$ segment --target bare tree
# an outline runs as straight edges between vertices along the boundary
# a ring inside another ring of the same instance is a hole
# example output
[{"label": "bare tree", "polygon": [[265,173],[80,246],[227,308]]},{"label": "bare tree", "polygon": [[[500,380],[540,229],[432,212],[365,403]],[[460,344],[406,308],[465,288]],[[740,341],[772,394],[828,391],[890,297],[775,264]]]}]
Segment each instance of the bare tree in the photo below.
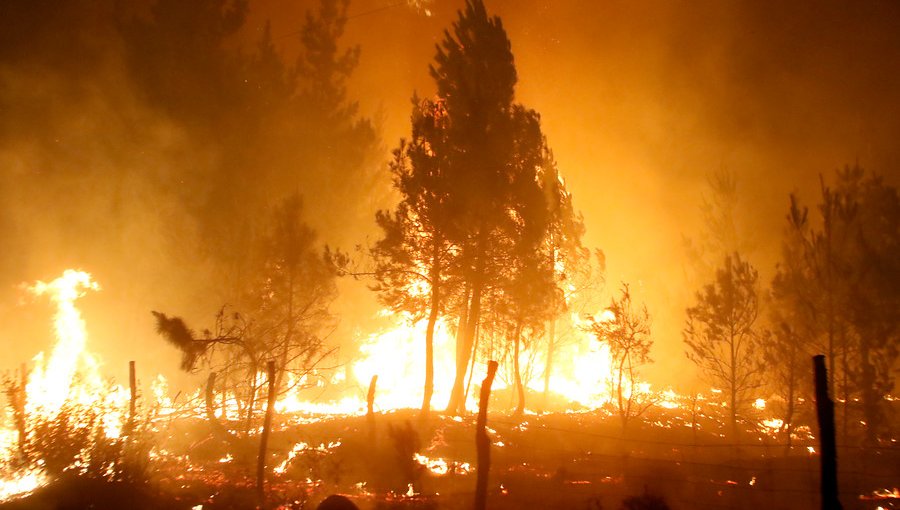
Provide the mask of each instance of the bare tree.
[{"label": "bare tree", "polygon": [[[198,335],[186,325],[183,319],[156,312],[157,331],[182,352],[182,369],[193,372],[202,368],[211,372],[207,387],[208,397],[214,394],[216,381],[221,391],[229,391],[234,397],[243,418],[243,432],[250,432],[259,403],[258,395],[266,379],[260,376],[268,361],[274,361],[276,366],[276,387],[279,394],[310,383],[313,370],[328,353],[323,340],[334,325],[329,306],[336,296],[335,275],[316,245],[315,233],[301,220],[301,202],[299,196],[293,194],[273,210],[268,227],[255,246],[258,251],[256,270],[248,280],[245,294],[240,301],[242,312],[230,311],[224,306],[216,317],[214,328]],[[207,397],[207,407],[214,405]]]},{"label": "bare tree", "polygon": [[687,323],[682,335],[687,346],[687,357],[724,389],[728,398],[732,433],[737,436],[737,418],[740,408],[746,403],[749,390],[760,386],[761,366],[758,362],[759,353],[756,323],[759,313],[759,305],[757,285],[758,273],[749,262],[743,261],[738,253],[725,257],[723,266],[716,270],[715,279],[696,294],[696,305],[687,309]]},{"label": "bare tree", "polygon": [[637,308],[633,303],[628,283],[623,283],[619,298],[612,298],[609,306],[600,317],[594,317],[590,323],[590,330],[599,341],[607,344],[616,371],[611,382],[611,386],[616,398],[616,408],[620,417],[623,431],[625,431],[630,420],[638,417],[655,403],[655,399],[642,396],[638,390],[639,374],[640,367],[653,362],[649,355],[653,342],[650,336],[650,316],[645,304]]}]

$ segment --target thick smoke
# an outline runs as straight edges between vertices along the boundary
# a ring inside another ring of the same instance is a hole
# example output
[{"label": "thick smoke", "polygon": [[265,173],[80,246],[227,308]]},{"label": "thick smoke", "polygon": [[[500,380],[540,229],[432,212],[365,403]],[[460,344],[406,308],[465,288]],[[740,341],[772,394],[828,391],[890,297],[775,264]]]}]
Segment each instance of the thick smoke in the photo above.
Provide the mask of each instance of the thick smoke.
[{"label": "thick smoke", "polygon": [[[685,364],[680,334],[684,307],[691,295],[682,238],[696,236],[702,227],[699,206],[708,174],[724,168],[734,173],[739,183],[738,223],[756,248],[749,256],[768,279],[777,253],[789,192],[797,190],[812,203],[820,175],[855,161],[897,183],[900,152],[896,139],[900,126],[900,7],[892,2],[791,4],[776,2],[556,2],[488,1],[488,8],[502,17],[511,38],[520,78],[518,100],[542,113],[543,127],[588,227],[586,243],[607,253],[609,290],[626,280],[654,317],[654,380],[667,383]],[[6,369],[26,360],[49,341],[49,307],[22,306],[17,283],[50,278],[72,265],[91,271],[105,289],[83,301],[93,344],[118,375],[124,373],[124,361],[140,355],[148,374],[177,367],[178,356],[155,336],[149,310],[163,308],[203,321],[222,303],[214,291],[217,274],[184,247],[195,245],[203,230],[193,204],[179,191],[185,179],[212,172],[230,152],[159,110],[135,85],[118,20],[148,14],[147,4],[125,13],[121,2],[62,2],[14,0],[0,6],[0,221],[4,242],[0,258],[0,341],[13,346]],[[344,40],[361,45],[361,59],[349,85],[349,97],[359,100],[362,114],[379,118],[384,156],[409,129],[409,97],[432,92],[427,68],[437,42],[461,5],[454,2],[429,2],[428,12],[375,0],[352,2]],[[292,63],[299,51],[297,32],[313,2],[252,1],[247,22],[228,44],[252,53],[270,20],[273,45],[285,62]],[[274,155],[259,155],[267,164],[280,165],[292,148],[271,137]],[[313,203],[308,215],[335,230],[324,203]],[[364,244],[372,224],[347,227]],[[321,176],[309,188],[328,186],[334,182]]]}]

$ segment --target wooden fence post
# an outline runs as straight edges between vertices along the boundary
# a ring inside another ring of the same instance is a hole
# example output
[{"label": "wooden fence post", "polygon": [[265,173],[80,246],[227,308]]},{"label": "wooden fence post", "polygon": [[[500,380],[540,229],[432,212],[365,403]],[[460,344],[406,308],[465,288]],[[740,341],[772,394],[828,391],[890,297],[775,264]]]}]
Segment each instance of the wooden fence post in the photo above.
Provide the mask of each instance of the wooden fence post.
[{"label": "wooden fence post", "polygon": [[268,381],[268,395],[266,411],[262,433],[261,432],[257,470],[257,494],[259,505],[263,506],[265,495],[264,491],[267,445],[269,436],[274,408],[276,394],[275,381],[275,361],[268,361],[267,365]]},{"label": "wooden fence post", "polygon": [[374,444],[375,434],[374,400],[376,391],[376,387],[378,376],[374,374],[371,379],[367,395],[367,413],[366,417],[370,443]]},{"label": "wooden fence post", "polygon": [[821,474],[820,485],[822,510],[841,510],[842,507],[838,498],[837,469],[837,459],[834,417],[834,404],[828,394],[828,382],[824,355],[815,355],[813,359],[815,383],[816,408],[819,427],[819,439],[821,466]]},{"label": "wooden fence post", "polygon": [[136,370],[135,361],[129,361],[129,384],[130,392],[129,415],[126,429],[129,437],[132,435],[135,421],[136,405],[137,394],[136,385]]},{"label": "wooden fence post", "polygon": [[490,467],[490,439],[486,431],[487,412],[492,383],[499,364],[494,360],[488,362],[488,371],[481,387],[479,405],[479,410],[476,423],[475,438],[477,451],[476,486],[474,510],[486,510],[488,478]]}]

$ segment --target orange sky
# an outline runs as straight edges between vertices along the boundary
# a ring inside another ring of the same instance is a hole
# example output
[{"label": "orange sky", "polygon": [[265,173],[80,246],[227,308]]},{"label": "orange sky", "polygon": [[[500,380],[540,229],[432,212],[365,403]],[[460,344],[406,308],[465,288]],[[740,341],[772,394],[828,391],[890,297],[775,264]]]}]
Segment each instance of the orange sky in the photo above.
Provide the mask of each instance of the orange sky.
[{"label": "orange sky", "polygon": [[[682,236],[695,237],[701,226],[699,206],[707,174],[725,168],[735,173],[740,182],[739,226],[756,248],[750,255],[767,283],[776,258],[789,192],[798,189],[808,204],[815,203],[818,175],[855,162],[884,175],[896,186],[900,173],[900,4],[888,0],[854,3],[837,0],[812,2],[685,0],[485,0],[489,11],[503,17],[519,71],[518,100],[539,112],[550,143],[587,226],[586,245],[605,250],[609,289],[629,281],[635,298],[646,301],[654,320],[653,381],[681,380],[686,361],[680,332],[692,288],[687,284]],[[115,247],[99,250],[89,240],[104,224],[95,221],[102,207],[72,219],[52,207],[63,192],[82,200],[92,190],[68,189],[68,181],[35,180],[34,190],[4,190],[5,211],[20,223],[21,253],[3,255],[4,283],[52,278],[81,259],[99,261],[91,270],[105,289],[82,303],[98,348],[118,368],[137,351],[146,359],[146,373],[177,365],[177,353],[154,334],[149,309],[185,310],[197,302],[164,272],[181,261],[162,260],[166,215],[178,213],[178,204],[161,203],[124,183],[115,183],[133,216],[115,217],[126,234]],[[462,1],[420,1],[430,12],[391,0],[353,0],[344,43],[360,43],[363,52],[349,94],[360,101],[362,114],[374,116],[380,124],[385,154],[407,133],[412,92],[431,94],[428,63]],[[42,74],[18,68],[1,92],[41,102],[37,111],[51,110],[48,122],[68,135],[85,161],[66,161],[63,166],[130,164],[135,172],[152,172],[180,157],[181,134],[123,90],[120,97],[101,93],[120,86],[121,75],[85,76],[81,87],[43,81]],[[316,1],[251,0],[251,14],[238,43],[250,48],[269,19],[279,50],[293,59],[304,12]],[[0,338],[14,348],[14,365],[46,347],[32,340],[50,332],[42,327],[25,334],[26,324],[43,324],[50,306],[21,306],[21,290],[11,285],[0,290]],[[0,162],[10,175],[53,162],[54,154],[39,153],[39,144],[0,148]],[[143,123],[152,140],[130,139],[133,118]],[[65,245],[71,231],[83,229],[84,246]],[[79,61],[67,59],[59,65],[80,66]],[[213,157],[198,150],[197,160]],[[32,191],[47,203],[32,200]]]},{"label": "orange sky", "polygon": [[[628,280],[654,316],[655,362],[651,375],[665,379],[684,364],[680,333],[685,305],[693,290],[686,287],[682,235],[696,236],[700,225],[699,205],[707,174],[725,168],[737,174],[741,194],[740,227],[757,248],[751,255],[765,280],[771,275],[790,191],[799,190],[808,201],[814,200],[819,175],[856,161],[896,182],[900,167],[900,148],[895,143],[900,127],[900,30],[900,7],[885,1],[852,6],[838,1],[812,3],[732,2],[486,0],[489,11],[501,16],[511,40],[519,74],[517,100],[541,112],[544,129],[587,225],[586,244],[606,251],[609,287]],[[408,132],[409,100],[414,90],[424,95],[432,92],[428,69],[437,42],[453,19],[460,2],[434,0],[425,4],[431,14],[389,0],[358,0],[352,3],[345,41],[362,44],[362,58],[350,91],[366,113],[381,118],[385,145],[390,149]],[[287,6],[280,0],[256,0],[246,32],[253,35],[269,19],[280,49],[289,56],[295,48],[292,32],[300,25],[306,2]]]}]

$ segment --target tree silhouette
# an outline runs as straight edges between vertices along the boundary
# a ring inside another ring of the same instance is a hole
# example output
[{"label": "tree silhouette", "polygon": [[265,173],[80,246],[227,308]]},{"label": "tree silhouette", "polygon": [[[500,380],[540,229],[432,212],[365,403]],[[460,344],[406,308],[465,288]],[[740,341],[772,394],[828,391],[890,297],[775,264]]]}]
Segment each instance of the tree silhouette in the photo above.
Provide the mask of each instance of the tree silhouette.
[{"label": "tree silhouette", "polygon": [[199,334],[187,327],[183,319],[156,312],[157,331],[183,353],[182,368],[187,371],[208,370],[221,387],[233,393],[244,416],[244,432],[249,431],[259,405],[259,392],[264,382],[258,376],[269,360],[276,362],[276,386],[280,393],[314,383],[311,372],[330,351],[325,349],[324,339],[334,325],[329,307],[336,295],[335,274],[317,245],[315,234],[302,220],[300,197],[295,194],[282,202],[271,212],[267,228],[255,244],[257,269],[253,272],[257,277],[248,281],[237,311],[228,311],[224,306],[216,317],[214,327]]},{"label": "tree silhouette", "polygon": [[714,277],[716,267],[726,255],[736,252],[746,255],[752,254],[754,247],[753,240],[739,215],[741,202],[740,180],[733,170],[723,168],[707,174],[705,188],[699,207],[703,224],[696,237],[682,236],[682,242],[688,262],[685,268],[685,275],[691,287],[698,286]]},{"label": "tree silhouette", "polygon": [[288,146],[294,153],[293,164],[275,177],[273,185],[278,188],[315,190],[303,196],[312,211],[328,211],[314,219],[319,232],[326,233],[328,243],[354,243],[369,232],[372,216],[387,200],[388,190],[383,169],[382,150],[378,134],[370,119],[360,115],[358,103],[348,97],[346,84],[357,66],[361,52],[357,44],[341,50],[340,44],[346,25],[349,0],[319,0],[316,11],[308,11],[300,33],[301,51],[295,64],[296,88],[287,110],[289,116],[283,121],[288,129],[296,130]]},{"label": "tree silhouette", "polygon": [[[571,258],[580,249],[581,219],[574,212],[542,132],[538,113],[513,102],[516,74],[509,42],[499,18],[489,17],[481,0],[468,1],[439,47],[430,72],[437,86],[436,98],[422,101],[414,97],[411,139],[396,150],[391,168],[401,199],[395,210],[377,215],[384,236],[372,250],[376,263],[377,290],[383,302],[394,310],[407,312],[415,320],[427,316],[425,394],[422,411],[427,412],[433,385],[433,329],[442,313],[455,322],[457,333],[456,373],[447,410],[457,413],[464,405],[466,378],[485,309],[496,319],[490,326],[518,354],[524,337],[538,338],[547,320],[564,306],[559,284],[565,277],[555,270],[557,262]],[[520,408],[524,409],[524,389],[517,355],[512,355],[512,371],[517,380]]]},{"label": "tree silhouette", "polygon": [[450,268],[455,256],[455,248],[446,237],[451,219],[446,207],[448,186],[447,179],[446,145],[447,117],[441,101],[419,101],[414,97],[411,139],[409,143],[402,141],[394,153],[391,169],[395,187],[401,194],[401,201],[393,211],[380,211],[375,218],[384,235],[371,250],[376,265],[375,270],[376,283],[373,287],[379,294],[382,302],[396,312],[406,312],[414,322],[427,315],[425,346],[425,379],[421,412],[424,417],[430,412],[434,383],[434,354],[433,343],[435,327],[439,316],[443,313],[452,291],[453,280]]},{"label": "tree silhouette", "polygon": [[820,298],[809,266],[807,237],[808,225],[808,216],[806,211],[799,208],[796,200],[792,197],[782,247],[782,261],[777,266],[769,294],[768,319],[769,324],[768,331],[761,337],[762,361],[766,366],[766,377],[773,390],[784,399],[783,422],[781,429],[790,445],[792,439],[793,419],[796,404],[801,392],[802,375],[808,371],[810,349],[820,327],[815,305]]},{"label": "tree silhouette", "polygon": [[736,253],[725,257],[724,263],[716,272],[714,281],[705,285],[696,295],[696,304],[687,309],[687,323],[682,335],[688,348],[687,356],[718,384],[722,385],[728,399],[731,426],[733,434],[737,435],[737,417],[748,396],[748,391],[759,386],[761,368],[758,362],[758,334],[756,323],[759,314],[758,283],[758,272]]},{"label": "tree silhouette", "polygon": [[640,367],[653,362],[649,355],[653,342],[650,336],[650,316],[645,305],[637,308],[633,303],[628,284],[623,283],[619,298],[612,298],[604,314],[591,320],[589,329],[599,341],[608,345],[613,367],[615,371],[611,385],[616,401],[616,409],[619,415],[623,431],[627,428],[630,419],[638,417],[655,403],[653,399],[641,397],[637,387]]},{"label": "tree silhouette", "polygon": [[561,331],[559,327],[559,316],[572,309],[571,304],[577,300],[582,307],[592,300],[585,295],[602,283],[605,261],[601,250],[596,250],[597,266],[591,266],[590,251],[583,246],[582,239],[585,229],[581,213],[575,210],[572,196],[558,170],[552,151],[546,150],[541,175],[541,184],[550,217],[549,228],[545,239],[547,255],[558,292],[555,307],[547,324],[545,337],[546,349],[543,372],[543,405],[545,405],[549,394],[555,351],[566,336],[565,323],[571,331],[571,321],[565,321]]},{"label": "tree silhouette", "polygon": [[[346,82],[358,63],[359,46],[341,50],[340,43],[346,21],[347,0],[322,0],[307,14],[299,34],[300,53],[296,62],[287,65],[275,48],[267,26],[253,51],[246,51],[233,41],[245,22],[248,6],[244,0],[200,0],[186,3],[169,0],[155,0],[146,16],[136,16],[120,23],[128,69],[138,94],[169,120],[193,149],[173,156],[178,174],[166,187],[188,213],[186,220],[172,225],[178,240],[195,234],[199,246],[183,246],[186,253],[211,261],[225,287],[236,287],[232,275],[246,272],[248,261],[232,246],[250,243],[273,196],[279,199],[294,191],[302,193],[308,209],[317,212],[306,219],[330,244],[355,241],[369,228],[371,215],[388,190],[379,179],[381,168],[379,140],[371,121],[359,114],[357,104],[347,97]],[[223,289],[224,298],[233,299],[229,289]]]},{"label": "tree silhouette", "polygon": [[874,442],[885,424],[883,398],[894,386],[892,368],[900,350],[900,321],[896,313],[900,299],[900,265],[895,254],[900,242],[899,222],[900,206],[897,190],[875,175],[868,175],[857,166],[838,171],[835,184],[830,186],[821,178],[821,194],[816,225],[810,225],[808,210],[792,195],[788,218],[789,227],[778,272],[773,282],[773,291],[785,313],[790,315],[803,342],[825,354],[828,359],[830,383],[843,402],[842,423],[844,442],[847,438],[853,395],[859,398],[867,442]]},{"label": "tree silhouette", "polygon": [[481,0],[468,1],[439,46],[431,74],[437,86],[437,97],[443,104],[448,116],[446,153],[448,177],[447,210],[453,220],[447,231],[447,239],[459,249],[456,268],[463,284],[460,293],[456,376],[447,409],[454,413],[463,407],[466,375],[483,309],[483,301],[487,293],[498,291],[503,282],[510,282],[510,250],[516,243],[522,249],[524,242],[538,244],[546,230],[546,220],[529,211],[530,220],[521,214],[529,205],[530,195],[538,193],[534,166],[526,161],[539,163],[544,143],[537,114],[513,103],[517,76],[509,41],[499,17],[489,17]]}]

